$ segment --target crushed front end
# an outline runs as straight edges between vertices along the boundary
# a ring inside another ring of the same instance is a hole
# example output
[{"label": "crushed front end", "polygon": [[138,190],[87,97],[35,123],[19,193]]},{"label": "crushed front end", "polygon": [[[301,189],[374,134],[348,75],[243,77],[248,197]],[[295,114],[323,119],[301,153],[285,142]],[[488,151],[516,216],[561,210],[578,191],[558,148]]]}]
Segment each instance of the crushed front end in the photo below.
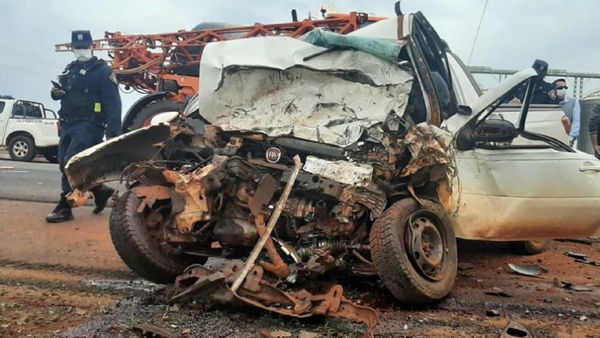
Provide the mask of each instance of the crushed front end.
[{"label": "crushed front end", "polygon": [[[111,217],[111,237],[123,261],[141,277],[164,284],[175,281],[174,302],[194,298],[225,302],[238,301],[282,314],[302,318],[316,314],[347,318],[374,327],[379,321],[374,309],[358,305],[343,297],[341,276],[380,276],[396,298],[418,303],[440,299],[448,293],[455,279],[456,251],[453,234],[443,215],[448,208],[452,194],[449,176],[448,134],[432,124],[417,121],[410,113],[426,107],[417,97],[424,94],[414,83],[415,74],[407,53],[402,53],[407,41],[379,41],[395,55],[406,58],[395,64],[366,49],[330,50],[290,38],[271,38],[211,44],[204,52],[201,69],[203,89],[188,106],[185,115],[169,124],[169,136],[162,142],[144,142],[145,158],[126,166],[121,175],[129,187],[117,202]],[[111,161],[97,153],[75,158],[67,169],[73,187],[86,189],[103,174],[99,173],[79,175],[77,168],[94,163],[109,169]],[[442,282],[435,292],[409,289],[406,297],[393,286],[397,284],[395,261],[397,254],[426,287]],[[127,158],[128,147],[119,147],[144,133],[163,134],[167,126],[150,127],[103,147],[116,159]],[[209,269],[201,265],[210,257],[229,260],[222,269]],[[261,50],[270,51],[267,60],[261,59]],[[257,53],[242,53],[250,47]],[[359,39],[353,42],[361,45],[366,41]]]}]

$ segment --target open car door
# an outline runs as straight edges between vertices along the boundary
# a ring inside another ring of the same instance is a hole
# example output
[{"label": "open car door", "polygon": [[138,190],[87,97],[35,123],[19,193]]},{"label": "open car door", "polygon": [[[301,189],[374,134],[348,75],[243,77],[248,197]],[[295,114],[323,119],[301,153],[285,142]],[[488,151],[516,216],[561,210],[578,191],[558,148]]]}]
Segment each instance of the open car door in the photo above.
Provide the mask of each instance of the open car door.
[{"label": "open car door", "polygon": [[[526,130],[525,125],[534,86],[545,74],[546,66],[534,68],[539,74],[532,73],[531,69],[517,73],[517,78],[521,77],[528,82],[528,89],[517,125],[497,117],[493,112],[502,100],[502,95],[493,100],[489,94],[486,102],[490,103],[469,119],[457,134],[456,167],[459,184],[455,214],[452,220],[458,237],[470,239],[499,240],[524,240],[545,238],[583,237],[593,234],[600,226],[600,162],[590,155],[572,150],[565,144],[548,136],[532,133]],[[508,92],[507,88],[500,88],[496,93]],[[520,138],[524,138],[529,142],[516,142]],[[504,87],[516,84],[510,82]]]}]

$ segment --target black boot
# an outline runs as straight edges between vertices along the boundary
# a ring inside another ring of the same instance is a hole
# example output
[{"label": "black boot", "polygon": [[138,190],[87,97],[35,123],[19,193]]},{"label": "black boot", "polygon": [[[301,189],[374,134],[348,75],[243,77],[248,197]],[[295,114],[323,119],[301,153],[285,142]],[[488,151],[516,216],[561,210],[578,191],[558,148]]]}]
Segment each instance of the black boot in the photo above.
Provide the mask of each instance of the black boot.
[{"label": "black boot", "polygon": [[73,216],[70,205],[67,202],[63,194],[61,194],[61,197],[57,205],[52,212],[52,213],[46,216],[45,221],[48,223],[56,223],[68,221],[73,219]]},{"label": "black boot", "polygon": [[114,189],[104,185],[91,189],[94,196],[95,205],[95,209],[93,211],[94,214],[97,214],[103,211],[107,204],[109,199],[114,194]]}]

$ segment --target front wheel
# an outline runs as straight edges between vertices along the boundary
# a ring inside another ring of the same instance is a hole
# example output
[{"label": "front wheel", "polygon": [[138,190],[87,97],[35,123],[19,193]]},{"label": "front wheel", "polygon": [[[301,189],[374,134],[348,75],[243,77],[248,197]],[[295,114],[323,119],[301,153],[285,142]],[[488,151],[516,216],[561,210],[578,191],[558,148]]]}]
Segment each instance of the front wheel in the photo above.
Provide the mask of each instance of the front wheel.
[{"label": "front wheel", "polygon": [[167,243],[160,243],[159,236],[148,225],[148,221],[151,217],[147,208],[142,212],[137,212],[142,200],[132,192],[128,191],[119,198],[111,212],[110,221],[110,233],[113,244],[117,252],[125,264],[139,276],[153,282],[162,284],[173,282],[176,276],[182,273],[185,268],[193,263],[204,263],[207,259],[199,257],[193,262],[186,256],[169,254]]},{"label": "front wheel", "polygon": [[423,208],[413,199],[404,199],[394,204],[383,213],[373,224],[370,234],[370,245],[371,253],[376,270],[387,288],[400,302],[411,304],[423,304],[437,301],[447,296],[453,287],[457,273],[457,250],[456,241],[453,229],[443,214],[441,207],[435,203],[427,202],[427,208]]}]

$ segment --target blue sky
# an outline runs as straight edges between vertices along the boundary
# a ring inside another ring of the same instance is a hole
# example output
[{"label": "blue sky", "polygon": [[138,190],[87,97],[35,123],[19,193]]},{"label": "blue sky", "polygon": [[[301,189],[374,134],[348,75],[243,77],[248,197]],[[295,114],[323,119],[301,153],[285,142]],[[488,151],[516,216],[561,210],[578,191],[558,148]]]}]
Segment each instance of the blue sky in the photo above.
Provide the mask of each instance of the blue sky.
[{"label": "blue sky", "polygon": [[[312,0],[248,1],[234,0],[222,1],[180,0],[176,1],[142,0],[115,1],[67,0],[0,0],[0,30],[4,33],[0,41],[0,93],[44,103],[50,108],[57,109],[59,105],[49,98],[50,83],[72,59],[72,54],[54,52],[54,43],[69,42],[71,29],[90,29],[95,38],[101,38],[105,31],[120,31],[124,33],[156,33],[190,29],[202,21],[215,21],[244,24],[282,22],[290,21],[290,10],[295,7],[301,19],[311,14],[318,17],[321,6],[327,6],[337,12],[361,11],[382,16],[394,16],[394,1],[374,0],[316,1]],[[517,69],[527,67],[537,58],[547,60],[552,68],[565,69],[571,71],[600,72],[600,45],[598,41],[598,14],[600,10],[600,1],[588,0],[489,0],[471,63],[475,65]],[[402,7],[405,12],[422,11],[449,46],[466,62],[468,58],[485,0],[403,0]],[[124,112],[139,96],[123,93]],[[496,78],[491,76],[479,76],[478,80],[485,86],[495,85]],[[584,93],[600,87],[599,81],[589,81],[584,84]]]}]

